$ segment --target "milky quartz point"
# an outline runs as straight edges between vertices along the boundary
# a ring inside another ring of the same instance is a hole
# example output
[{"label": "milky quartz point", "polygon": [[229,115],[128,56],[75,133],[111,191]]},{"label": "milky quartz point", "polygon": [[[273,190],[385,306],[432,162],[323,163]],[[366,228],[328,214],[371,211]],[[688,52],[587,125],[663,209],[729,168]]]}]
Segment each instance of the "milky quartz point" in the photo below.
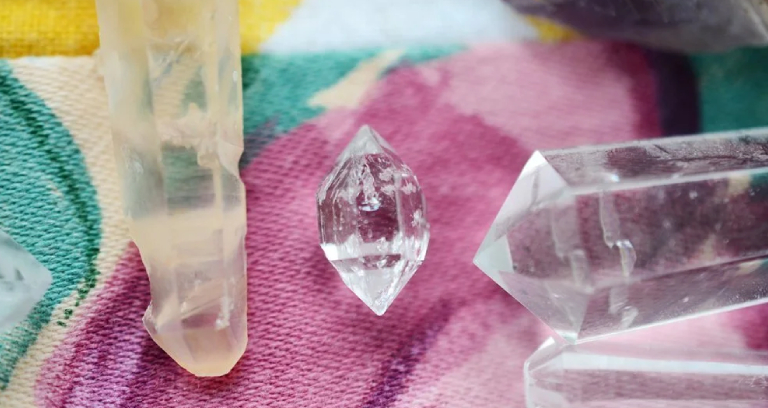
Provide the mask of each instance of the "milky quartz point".
[{"label": "milky quartz point", "polygon": [[684,344],[644,346],[598,341],[575,345],[564,345],[549,338],[527,361],[524,368],[526,408],[768,408],[768,352],[753,350],[711,350],[689,347]]},{"label": "milky quartz point", "polygon": [[181,366],[197,376],[218,376],[229,372],[244,352],[247,341],[246,316],[246,262],[244,236],[246,231],[244,187],[239,177],[238,164],[243,148],[241,72],[237,0],[97,0],[101,40],[100,57],[107,90],[115,153],[122,184],[124,207],[131,235],[139,249],[150,279],[151,302],[144,316],[144,324],[155,342]]},{"label": "milky quartz point", "polygon": [[0,333],[9,329],[23,320],[43,297],[52,282],[50,271],[37,261],[33,256],[17,243],[7,234],[0,230]]},{"label": "milky quartz point", "polygon": [[681,319],[763,303],[768,299],[768,142],[768,128],[754,131],[658,139],[623,144],[587,147],[534,153],[521,173],[476,255],[475,263],[510,294],[563,337],[572,342]]},{"label": "milky quartz point", "polygon": [[346,285],[369,307],[378,315],[382,315],[422,263],[426,254],[429,238],[429,227],[426,216],[426,201],[416,176],[384,139],[369,127],[364,125],[336,161],[334,168],[321,184],[317,194],[320,242],[325,255],[338,272]]}]

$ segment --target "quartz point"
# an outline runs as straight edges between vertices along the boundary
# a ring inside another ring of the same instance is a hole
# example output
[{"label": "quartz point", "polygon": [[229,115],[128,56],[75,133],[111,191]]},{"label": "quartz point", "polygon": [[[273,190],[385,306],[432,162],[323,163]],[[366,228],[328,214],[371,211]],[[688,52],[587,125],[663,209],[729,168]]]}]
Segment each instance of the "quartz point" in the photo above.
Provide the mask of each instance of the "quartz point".
[{"label": "quartz point", "polygon": [[649,140],[622,144],[586,147],[534,153],[522,171],[475,256],[475,264],[563,338],[572,343],[624,331],[762,303],[768,300],[768,175],[768,128],[748,131]]},{"label": "quartz point", "polygon": [[525,395],[527,408],[703,408],[749,408],[768,407],[768,352],[753,350],[712,350],[678,346],[641,346],[607,342],[602,340],[574,345],[559,343],[550,338],[528,358],[524,367]]},{"label": "quartz point", "polygon": [[52,282],[50,271],[42,265],[28,252],[4,232],[0,230],[0,333],[4,332],[20,322],[31,312],[34,307],[43,297]]},{"label": "quartz point", "polygon": [[736,47],[753,46],[765,46],[768,42],[768,10],[765,0],[548,0],[504,0],[523,14],[547,18],[567,25],[590,37],[599,37],[615,40],[636,42],[650,47],[689,53],[725,51]]},{"label": "quartz point", "polygon": [[337,160],[334,168],[321,184],[317,194],[318,219],[321,246],[327,258],[339,273],[344,283],[370,308],[378,315],[382,315],[422,263],[426,254],[429,238],[429,227],[426,216],[426,201],[416,176],[384,139],[368,126],[363,126]]},{"label": "quartz point", "polygon": [[144,324],[154,341],[183,368],[198,376],[217,376],[227,374],[242,356],[247,344],[247,294],[244,240],[246,229],[244,186],[239,176],[238,163],[243,150],[243,125],[238,0],[97,0],[101,45],[99,55],[108,97],[115,157],[122,184],[123,203],[130,234],[139,249],[150,280],[151,301],[144,316]]}]

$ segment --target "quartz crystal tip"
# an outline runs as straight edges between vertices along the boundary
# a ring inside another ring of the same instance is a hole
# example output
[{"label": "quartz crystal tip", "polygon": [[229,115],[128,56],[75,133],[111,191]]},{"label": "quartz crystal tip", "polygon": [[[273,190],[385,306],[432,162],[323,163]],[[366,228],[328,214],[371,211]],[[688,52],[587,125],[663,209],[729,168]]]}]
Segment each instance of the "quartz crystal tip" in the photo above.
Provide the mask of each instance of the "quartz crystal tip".
[{"label": "quartz crystal tip", "polygon": [[152,302],[144,314],[143,322],[152,339],[159,346],[184,369],[200,377],[214,377],[228,374],[244,354],[247,343],[246,301],[247,297],[245,281],[240,281],[233,285],[224,284],[223,287],[212,283],[195,294],[187,297],[180,305]]},{"label": "quartz crystal tip", "polygon": [[248,341],[246,256],[244,241],[247,227],[245,189],[237,168],[243,149],[242,78],[239,22],[239,4],[237,0],[96,0],[102,46],[100,52],[109,105],[116,164],[121,179],[124,210],[131,237],[138,247],[150,281],[151,303],[144,316],[144,324],[153,340],[182,367],[197,376],[220,376],[229,372],[243,354]]},{"label": "quartz crystal tip", "polygon": [[620,407],[625,408],[648,408],[653,407],[676,408],[727,408],[768,407],[768,354],[758,350],[701,349],[681,343],[666,345],[639,345],[626,342],[597,341],[574,345],[559,343],[550,338],[527,359],[524,368],[525,395],[528,408]]},{"label": "quartz crystal tip", "polygon": [[416,177],[410,169],[383,138],[368,126],[363,126],[339,157],[333,169],[320,186],[317,195],[317,203],[320,243],[326,257],[339,273],[344,283],[369,307],[378,315],[384,314],[387,309],[424,260],[429,240],[429,227],[426,216],[426,201]]},{"label": "quartz crystal tip", "polygon": [[0,332],[10,329],[14,325],[22,321],[42,298],[52,282],[51,273],[28,252],[5,233],[0,230]]},{"label": "quartz crystal tip", "polygon": [[768,128],[754,130],[537,152],[529,159],[499,212],[475,258],[475,263],[518,301],[569,342],[581,342],[595,338],[717,312],[768,302],[766,275],[768,268],[768,248],[766,218],[768,211]]}]

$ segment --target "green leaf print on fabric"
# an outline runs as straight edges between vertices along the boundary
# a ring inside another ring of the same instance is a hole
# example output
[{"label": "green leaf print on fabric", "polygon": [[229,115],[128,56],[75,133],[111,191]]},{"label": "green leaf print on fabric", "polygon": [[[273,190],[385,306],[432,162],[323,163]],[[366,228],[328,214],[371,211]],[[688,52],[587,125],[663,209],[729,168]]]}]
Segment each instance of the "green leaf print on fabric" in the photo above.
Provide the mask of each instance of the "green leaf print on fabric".
[{"label": "green leaf print on fabric", "polygon": [[[0,228],[9,234],[51,271],[54,281],[43,299],[24,322],[7,332],[0,334],[0,390],[7,386],[17,363],[35,341],[43,328],[50,323],[53,309],[76,290],[78,300],[84,299],[95,285],[98,273],[95,263],[101,238],[101,216],[94,189],[80,151],[68,131],[39,97],[24,87],[13,75],[12,70],[5,61],[0,61]],[[74,312],[67,309],[62,320],[55,322],[60,326],[66,326],[66,321]]]}]

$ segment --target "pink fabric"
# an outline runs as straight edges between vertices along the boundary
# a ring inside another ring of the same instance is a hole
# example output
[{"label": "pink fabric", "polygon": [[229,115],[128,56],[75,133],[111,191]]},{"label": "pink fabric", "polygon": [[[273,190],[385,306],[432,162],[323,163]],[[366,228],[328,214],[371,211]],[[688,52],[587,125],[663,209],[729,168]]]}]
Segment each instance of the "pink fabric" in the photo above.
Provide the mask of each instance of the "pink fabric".
[{"label": "pink fabric", "polygon": [[[381,79],[358,109],[329,111],[273,142],[243,171],[248,200],[249,314],[249,344],[245,356],[228,377],[201,380],[186,373],[155,346],[139,322],[149,300],[147,279],[135,247],[131,247],[78,326],[47,362],[36,387],[40,407],[320,407],[522,407],[522,362],[548,334],[544,326],[471,264],[473,256],[532,149],[658,136],[651,75],[636,49],[621,46],[580,43],[560,47],[509,45],[472,50],[419,66],[403,67]],[[426,261],[384,317],[376,317],[344,286],[318,247],[314,194],[319,183],[358,125],[369,123],[391,143],[418,176],[428,200],[432,237]]]}]

